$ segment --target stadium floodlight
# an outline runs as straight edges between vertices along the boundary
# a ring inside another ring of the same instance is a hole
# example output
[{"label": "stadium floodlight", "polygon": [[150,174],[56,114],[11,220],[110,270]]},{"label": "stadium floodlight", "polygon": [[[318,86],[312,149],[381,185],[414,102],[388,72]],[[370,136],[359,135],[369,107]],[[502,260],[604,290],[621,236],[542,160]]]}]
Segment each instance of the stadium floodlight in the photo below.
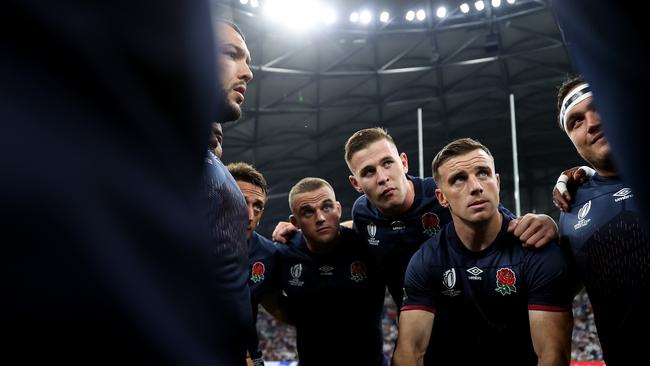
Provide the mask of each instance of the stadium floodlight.
[{"label": "stadium floodlight", "polygon": [[349,20],[354,23],[358,22],[359,20],[359,13],[357,12],[352,12],[350,15]]},{"label": "stadium floodlight", "polygon": [[[321,6],[317,0],[266,0],[264,3],[264,9],[267,16],[273,21],[297,31],[308,30],[320,22],[322,14]],[[251,0],[251,6],[253,1],[259,0]]]},{"label": "stadium floodlight", "polygon": [[416,17],[419,21],[423,21],[426,17],[426,11],[425,13],[424,9],[419,9],[416,13]]},{"label": "stadium floodlight", "polygon": [[327,8],[323,10],[323,12],[322,19],[325,24],[329,25],[333,24],[336,20],[337,16],[336,17],[336,12],[331,8]]},{"label": "stadium floodlight", "polygon": [[506,0],[508,4],[512,4],[511,5],[515,3],[515,0]]},{"label": "stadium floodlight", "polygon": [[501,0],[491,0],[491,3],[492,7],[496,8],[500,7],[501,3]]},{"label": "stadium floodlight", "polygon": [[475,5],[476,10],[480,11],[484,10],[485,6],[485,4],[483,0],[480,0],[476,1],[474,5]]},{"label": "stadium floodlight", "polygon": [[466,3],[464,3],[460,5],[460,9],[462,13],[467,14],[469,12],[470,8],[468,4]]},{"label": "stadium floodlight", "polygon": [[257,0],[250,0],[250,3],[251,7],[255,8],[259,7],[259,1]]},{"label": "stadium floodlight", "polygon": [[363,24],[367,24],[371,22],[372,16],[369,10],[363,10],[360,14],[360,22]]},{"label": "stadium floodlight", "polygon": [[438,18],[444,18],[446,16],[447,12],[446,8],[441,6],[437,9],[436,14]]},{"label": "stadium floodlight", "polygon": [[380,22],[385,23],[387,23],[389,21],[390,15],[387,11],[382,11],[379,18]]},{"label": "stadium floodlight", "polygon": [[409,10],[406,14],[405,18],[406,18],[407,21],[413,21],[415,18],[415,12],[413,10]]},{"label": "stadium floodlight", "polygon": [[248,4],[249,0],[240,0],[240,3],[244,5]]}]

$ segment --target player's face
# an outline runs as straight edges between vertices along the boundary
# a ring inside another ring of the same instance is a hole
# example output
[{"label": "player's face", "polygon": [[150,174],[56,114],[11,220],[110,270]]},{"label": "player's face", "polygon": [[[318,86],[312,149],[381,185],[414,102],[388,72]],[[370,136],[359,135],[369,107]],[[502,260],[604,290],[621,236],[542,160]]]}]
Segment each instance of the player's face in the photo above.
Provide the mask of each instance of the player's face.
[{"label": "player's face", "polygon": [[217,157],[221,159],[223,151],[222,145],[223,143],[223,136],[222,125],[214,121],[211,126],[211,131],[209,139],[209,146]]},{"label": "player's face", "polygon": [[297,227],[302,230],[303,235],[311,242],[321,244],[327,244],[335,241],[338,236],[341,213],[341,205],[336,200],[334,192],[326,186],[313,191],[297,194],[293,197],[291,222]]},{"label": "player's face", "polygon": [[589,97],[584,100],[572,108],[568,113],[568,117],[566,126],[568,135],[580,155],[597,169],[609,169],[611,162],[610,147],[605,137],[601,127],[601,121],[599,113],[597,112],[593,103],[593,97]]},{"label": "player's face", "polygon": [[408,202],[407,198],[413,196],[412,187],[406,177],[408,170],[408,161],[405,153],[399,154],[395,145],[385,139],[381,139],[372,143],[368,147],[353,154],[350,160],[350,167],[353,174],[349,178],[352,185],[359,193],[364,193],[372,204],[385,214],[392,215],[404,212],[412,202]]},{"label": "player's face", "polygon": [[244,41],[237,31],[227,24],[218,23],[217,48],[217,59],[219,82],[220,96],[222,104],[220,110],[220,115],[217,119],[221,122],[235,121],[241,117],[241,104],[243,103],[247,85],[252,80],[253,75],[249,67],[251,57],[248,49]]},{"label": "player's face", "polygon": [[466,154],[453,157],[443,163],[439,168],[440,184],[436,192],[436,196],[443,207],[448,207],[453,215],[467,222],[478,223],[487,221],[498,214],[500,180],[495,172],[493,159],[483,149],[476,149]]},{"label": "player's face", "polygon": [[252,233],[258,225],[261,220],[267,197],[262,188],[250,183],[242,181],[237,181],[237,184],[242,192],[246,201],[248,210],[248,225],[246,231],[247,238],[251,237]]}]

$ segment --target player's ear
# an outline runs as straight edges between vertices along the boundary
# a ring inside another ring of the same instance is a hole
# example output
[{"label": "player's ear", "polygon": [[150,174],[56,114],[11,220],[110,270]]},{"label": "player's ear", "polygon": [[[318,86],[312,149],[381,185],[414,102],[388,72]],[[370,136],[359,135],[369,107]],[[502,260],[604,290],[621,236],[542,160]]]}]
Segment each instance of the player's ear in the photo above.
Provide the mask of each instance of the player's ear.
[{"label": "player's ear", "polygon": [[435,193],[436,197],[438,200],[441,206],[448,208],[449,206],[449,204],[446,199],[442,191],[438,188],[436,188]]},{"label": "player's ear", "polygon": [[408,173],[408,158],[406,154],[404,152],[400,154],[400,158],[403,168],[405,174]]},{"label": "player's ear", "polygon": [[299,223],[296,217],[293,214],[289,216],[289,219],[292,225],[299,229],[301,229],[299,225]]},{"label": "player's ear", "polygon": [[363,193],[362,189],[358,181],[354,175],[349,175],[349,181],[355,190],[360,193]]}]

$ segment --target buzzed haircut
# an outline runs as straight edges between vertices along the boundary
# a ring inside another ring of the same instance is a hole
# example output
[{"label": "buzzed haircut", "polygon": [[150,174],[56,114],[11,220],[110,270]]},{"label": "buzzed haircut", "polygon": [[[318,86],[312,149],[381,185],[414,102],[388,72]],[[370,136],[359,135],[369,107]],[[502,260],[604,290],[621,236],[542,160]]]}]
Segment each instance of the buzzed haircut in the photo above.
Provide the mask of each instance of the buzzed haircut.
[{"label": "buzzed haircut", "polygon": [[323,179],[314,177],[307,177],[302,179],[292,187],[289,193],[288,201],[291,211],[295,214],[293,211],[293,202],[295,195],[305,193],[312,192],[319,189],[323,187],[327,187],[333,192],[334,192],[333,188],[328,182]]},{"label": "buzzed haircut", "polygon": [[219,18],[215,20],[215,26],[219,23],[225,24],[229,26],[235,30],[241,37],[243,41],[246,41],[246,39],[243,33],[239,27],[233,22],[232,21],[221,18]]},{"label": "buzzed haircut", "polygon": [[393,139],[383,127],[375,127],[371,128],[363,129],[354,133],[347,141],[345,145],[345,160],[351,171],[351,162],[352,156],[357,152],[366,148],[373,143],[380,140],[385,139],[395,146],[396,146]]},{"label": "buzzed haircut", "polygon": [[438,172],[439,167],[446,161],[456,156],[463,155],[478,149],[485,151],[492,158],[492,154],[486,146],[475,140],[470,138],[462,138],[451,142],[440,150],[432,161],[432,167],[433,177],[437,185],[440,186],[440,176]]},{"label": "buzzed haircut", "polygon": [[563,123],[560,119],[560,115],[562,107],[563,101],[567,94],[572,90],[578,86],[587,82],[581,75],[577,75],[579,76],[572,77],[564,81],[559,88],[557,98],[557,121],[560,128],[564,131]]},{"label": "buzzed haircut", "polygon": [[267,195],[268,191],[267,187],[267,183],[263,175],[257,170],[252,166],[244,162],[238,162],[236,163],[231,163],[227,165],[227,168],[236,181],[241,181],[246,182],[261,188],[264,194]]}]

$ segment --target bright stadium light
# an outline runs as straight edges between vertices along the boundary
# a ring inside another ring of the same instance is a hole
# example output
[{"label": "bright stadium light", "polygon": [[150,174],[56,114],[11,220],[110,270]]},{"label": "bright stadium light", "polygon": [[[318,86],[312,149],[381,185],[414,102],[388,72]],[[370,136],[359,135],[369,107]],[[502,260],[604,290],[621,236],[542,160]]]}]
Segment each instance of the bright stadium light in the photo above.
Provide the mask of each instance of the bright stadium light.
[{"label": "bright stadium light", "polygon": [[466,3],[464,3],[460,5],[460,9],[462,13],[467,14],[469,12],[470,8],[468,4]]},{"label": "bright stadium light", "polygon": [[350,15],[349,20],[354,23],[358,22],[359,20],[359,13],[357,12],[352,12]]},{"label": "bright stadium light", "polygon": [[[313,0],[266,0],[264,3],[264,9],[266,14],[271,20],[297,31],[307,30],[318,24],[321,19],[322,12],[320,2]],[[251,0],[251,6],[253,1],[259,0]]]},{"label": "bright stadium light", "polygon": [[500,7],[501,3],[501,0],[491,0],[491,3],[492,7],[496,8]]},{"label": "bright stadium light", "polygon": [[240,0],[240,3],[244,5],[248,4],[248,1],[250,0]]},{"label": "bright stadium light", "polygon": [[257,0],[250,0],[250,5],[254,8],[255,8],[259,7],[259,1]]},{"label": "bright stadium light", "polygon": [[371,21],[372,17],[372,16],[370,12],[371,11],[365,10],[360,13],[360,22],[363,24],[367,24]]},{"label": "bright stadium light", "polygon": [[380,22],[385,23],[387,23],[389,21],[390,15],[387,11],[382,11],[379,18]]},{"label": "bright stadium light", "polygon": [[475,5],[476,10],[480,11],[484,10],[485,6],[485,5],[484,1],[480,0],[478,1],[476,1],[474,5]]},{"label": "bright stadium light", "polygon": [[407,21],[413,21],[415,18],[415,12],[413,10],[409,10],[406,14],[405,18],[406,18]]},{"label": "bright stadium light", "polygon": [[336,21],[337,15],[336,17],[336,13],[332,8],[328,8],[323,11],[322,21],[327,25],[331,25]]},{"label": "bright stadium light", "polygon": [[416,18],[420,21],[422,21],[426,18],[426,14],[424,10],[425,9],[419,9],[416,14]]},{"label": "bright stadium light", "polygon": [[512,4],[511,5],[515,3],[515,0],[506,0],[508,4]]},{"label": "bright stadium light", "polygon": [[436,12],[437,17],[440,18],[444,18],[446,16],[447,12],[446,8],[444,7],[439,7]]}]

